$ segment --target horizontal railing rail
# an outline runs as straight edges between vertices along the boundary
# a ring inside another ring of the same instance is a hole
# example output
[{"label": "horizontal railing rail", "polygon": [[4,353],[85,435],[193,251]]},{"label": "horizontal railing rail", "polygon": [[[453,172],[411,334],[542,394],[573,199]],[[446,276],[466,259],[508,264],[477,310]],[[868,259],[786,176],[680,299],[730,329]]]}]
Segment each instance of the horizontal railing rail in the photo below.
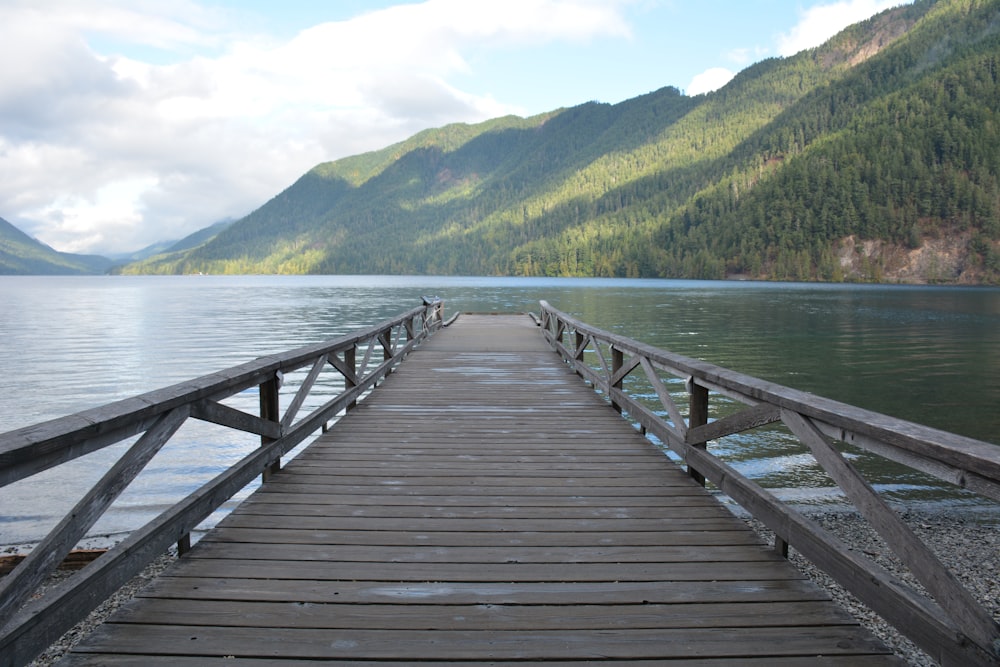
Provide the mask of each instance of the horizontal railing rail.
[{"label": "horizontal railing rail", "polygon": [[[573,369],[607,397],[613,406],[674,451],[687,465],[691,476],[703,483],[706,478],[776,534],[776,548],[786,554],[791,545],[943,665],[997,664],[1000,659],[1000,628],[991,613],[972,596],[942,562],[885,501],[835,444],[841,441],[930,474],[942,480],[1000,501],[1000,446],[941,431],[827,399],[676,354],[588,325],[542,302],[538,320],[548,341]],[[921,593],[842,541],[713,454],[707,445],[715,439],[780,422],[799,439],[927,592]],[[658,399],[661,409],[654,410],[627,392],[625,379],[634,374]],[[746,409],[711,419],[709,398],[711,391],[745,405]],[[668,386],[682,385],[688,401],[675,401]]]},{"label": "horizontal railing rail", "polygon": [[[0,580],[0,666],[26,664],[174,543],[183,551],[190,546],[190,532],[260,474],[265,479],[279,468],[281,457],[354,405],[398,364],[414,347],[444,324],[442,301],[425,299],[423,305],[369,328],[329,341],[269,356],[159,390],[0,435],[0,486],[5,486],[106,447],[139,436],[101,479],[7,577]],[[193,418],[259,436],[261,445],[223,472],[124,539],[70,579],[35,600],[29,600],[43,582],[186,420]],[[303,417],[298,415],[322,373],[332,371],[344,390]],[[256,415],[222,403],[224,399],[257,386],[261,414]],[[309,369],[282,415],[279,402],[283,375]]]}]

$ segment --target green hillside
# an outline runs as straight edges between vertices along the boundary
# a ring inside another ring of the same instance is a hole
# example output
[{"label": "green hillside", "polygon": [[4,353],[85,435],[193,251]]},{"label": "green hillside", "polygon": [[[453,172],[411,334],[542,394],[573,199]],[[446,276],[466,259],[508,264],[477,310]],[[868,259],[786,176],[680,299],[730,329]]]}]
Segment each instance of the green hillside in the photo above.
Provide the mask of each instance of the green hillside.
[{"label": "green hillside", "polygon": [[97,274],[105,272],[111,264],[110,260],[104,257],[88,255],[77,255],[59,252],[27,235],[5,220],[0,217],[0,275],[41,275],[46,274],[61,275],[84,274]]},{"label": "green hillside", "polygon": [[721,278],[734,275],[768,279],[1000,282],[1000,145],[1000,102],[996,78],[1000,53],[1000,0],[920,0],[849,28],[824,45],[789,58],[767,60],[748,68],[720,91],[691,98],[670,87],[614,105],[590,103],[525,119],[509,117],[474,125],[459,124],[426,131],[386,149],[317,166],[269,202],[202,245],[125,267],[128,272],[179,273],[367,273],[609,276]]}]

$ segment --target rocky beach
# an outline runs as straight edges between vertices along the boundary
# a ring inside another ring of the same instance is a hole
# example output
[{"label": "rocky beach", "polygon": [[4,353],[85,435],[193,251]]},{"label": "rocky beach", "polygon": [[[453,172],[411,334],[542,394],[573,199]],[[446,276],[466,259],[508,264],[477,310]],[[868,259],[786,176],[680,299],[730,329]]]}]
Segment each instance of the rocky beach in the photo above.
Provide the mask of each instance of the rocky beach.
[{"label": "rocky beach", "polygon": [[[953,509],[938,511],[904,512],[902,518],[974,596],[1000,621],[1000,507],[988,507],[967,511]],[[830,593],[835,600],[878,637],[898,656],[914,667],[930,667],[938,664],[914,644],[798,553],[792,548],[788,558],[807,576]],[[815,512],[806,515],[859,551],[917,590],[923,590],[913,576],[863,518],[852,512]],[[773,534],[755,520],[747,520],[763,538],[773,545]]]}]

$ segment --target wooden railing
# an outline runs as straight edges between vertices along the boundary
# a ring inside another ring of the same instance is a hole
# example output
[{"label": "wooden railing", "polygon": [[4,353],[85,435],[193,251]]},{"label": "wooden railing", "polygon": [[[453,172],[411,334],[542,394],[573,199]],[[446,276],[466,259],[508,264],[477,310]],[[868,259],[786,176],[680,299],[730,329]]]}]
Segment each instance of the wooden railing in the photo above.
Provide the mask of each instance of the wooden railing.
[{"label": "wooden railing", "polygon": [[[183,551],[190,546],[190,532],[220,506],[260,475],[265,477],[277,470],[284,455],[352,405],[392,370],[412,348],[443,325],[443,302],[425,299],[425,304],[375,326],[326,342],[266,357],[176,385],[72,415],[0,435],[0,487],[138,435],[139,437],[101,479],[7,577],[0,581],[0,666],[26,664],[174,543]],[[34,601],[29,601],[41,582],[54,570],[134,478],[189,417],[260,436],[260,447],[139,529],[60,586]],[[332,371],[344,390],[301,418],[299,411],[322,374]],[[253,415],[222,403],[224,399],[255,387],[259,388],[260,415]],[[279,400],[283,374],[306,368],[310,369],[282,415]]]},{"label": "wooden railing", "polygon": [[[687,465],[691,475],[703,483],[705,478],[776,533],[776,547],[787,555],[788,546],[793,547],[943,665],[996,665],[1000,660],[1000,628],[990,612],[982,606],[882,498],[834,443],[839,440],[930,474],[955,485],[1000,501],[1000,446],[929,428],[802,392],[649,346],[587,325],[542,301],[539,322],[552,346],[582,376],[647,433],[669,446]],[[780,421],[812,452],[813,456],[926,590],[927,595],[917,591],[712,454],[708,446],[713,440]],[[714,393],[748,406],[712,421],[709,398]],[[657,397],[662,409],[653,410],[624,390],[630,375]],[[686,418],[672,394],[687,395]]]}]

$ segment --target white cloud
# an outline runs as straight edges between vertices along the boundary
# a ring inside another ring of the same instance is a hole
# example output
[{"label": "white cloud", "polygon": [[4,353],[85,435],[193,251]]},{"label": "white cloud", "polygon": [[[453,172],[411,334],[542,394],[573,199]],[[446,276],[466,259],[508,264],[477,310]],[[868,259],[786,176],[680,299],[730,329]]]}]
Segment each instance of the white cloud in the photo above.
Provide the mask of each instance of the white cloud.
[{"label": "white cloud", "polygon": [[0,60],[19,66],[0,68],[0,215],[58,249],[81,252],[130,250],[164,238],[177,238],[224,217],[249,212],[318,162],[385,146],[425,128],[455,121],[472,122],[518,111],[485,94],[471,95],[449,82],[474,68],[466,54],[481,49],[509,49],[559,42],[583,43],[599,37],[629,38],[619,0],[432,0],[369,12],[351,20],[318,24],[280,43],[270,35],[230,34],[225,15],[187,0],[159,4],[129,0],[10,0],[0,3]]},{"label": "white cloud", "polygon": [[719,67],[715,67],[707,70],[693,77],[686,90],[686,94],[693,96],[713,91],[725,85],[735,76],[735,73],[725,68]]},{"label": "white cloud", "polygon": [[779,38],[778,50],[781,56],[789,56],[804,50],[818,46],[851,24],[867,19],[877,13],[902,4],[907,4],[902,0],[843,0],[830,4],[823,4],[812,7],[802,12],[800,20],[790,31]]},{"label": "white cloud", "polygon": [[62,250],[70,252],[87,253],[90,246],[104,246],[122,244],[136,244],[135,232],[137,224],[142,220],[141,195],[155,185],[155,178],[140,178],[112,182],[97,189],[92,199],[69,198],[53,201],[33,214],[58,234],[72,239]]}]

